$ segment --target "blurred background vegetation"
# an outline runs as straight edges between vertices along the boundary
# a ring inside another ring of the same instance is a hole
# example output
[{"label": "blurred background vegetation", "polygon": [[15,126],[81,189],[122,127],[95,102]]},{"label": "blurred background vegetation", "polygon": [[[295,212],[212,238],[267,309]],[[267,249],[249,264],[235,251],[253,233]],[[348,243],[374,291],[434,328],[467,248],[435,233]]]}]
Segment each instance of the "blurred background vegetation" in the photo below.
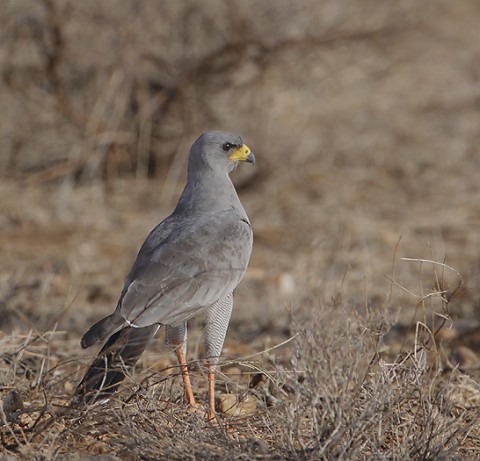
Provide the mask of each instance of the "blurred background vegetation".
[{"label": "blurred background vegetation", "polygon": [[[321,284],[327,299],[352,285],[348,296],[358,302],[383,303],[389,288],[393,262],[400,256],[445,260],[460,271],[466,279],[477,276],[480,215],[478,186],[480,125],[479,96],[480,4],[472,0],[423,2],[347,1],[117,1],[21,0],[0,4],[0,108],[1,240],[8,253],[1,263],[4,280],[52,263],[60,278],[79,270],[83,274],[97,271],[90,266],[115,254],[115,277],[112,301],[128,266],[147,231],[174,206],[184,180],[189,146],[202,130],[215,129],[239,132],[258,155],[257,168],[240,168],[235,180],[255,226],[256,245],[250,278],[268,282],[287,295],[279,304],[289,303],[308,283]],[[417,284],[418,264],[401,263],[394,272],[402,284]],[[476,293],[460,306],[461,313],[478,318]]]}]

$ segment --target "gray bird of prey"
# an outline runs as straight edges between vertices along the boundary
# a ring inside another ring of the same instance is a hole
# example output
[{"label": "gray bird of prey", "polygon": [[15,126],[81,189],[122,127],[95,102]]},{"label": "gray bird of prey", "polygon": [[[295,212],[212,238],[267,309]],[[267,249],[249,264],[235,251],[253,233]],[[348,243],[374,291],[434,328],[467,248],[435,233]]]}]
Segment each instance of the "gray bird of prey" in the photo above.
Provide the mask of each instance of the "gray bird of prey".
[{"label": "gray bird of prey", "polygon": [[189,319],[200,314],[205,316],[204,329],[208,375],[208,406],[207,419],[215,419],[215,367],[221,353],[233,306],[233,292],[244,276],[251,254],[253,239],[252,227],[229,176],[241,161],[255,163],[255,156],[238,135],[225,132],[205,132],[195,141],[190,151],[187,182],[176,207],[172,213],[153,229],[143,244],[127,277],[115,311],[92,326],[81,339],[83,349],[105,340],[105,344],[76,389],[75,399],[86,404],[106,399],[116,390],[125,376],[126,369],[134,365],[162,324],[165,325],[165,343],[175,349],[184,384],[186,399],[189,405],[196,406],[186,362],[187,324]]}]

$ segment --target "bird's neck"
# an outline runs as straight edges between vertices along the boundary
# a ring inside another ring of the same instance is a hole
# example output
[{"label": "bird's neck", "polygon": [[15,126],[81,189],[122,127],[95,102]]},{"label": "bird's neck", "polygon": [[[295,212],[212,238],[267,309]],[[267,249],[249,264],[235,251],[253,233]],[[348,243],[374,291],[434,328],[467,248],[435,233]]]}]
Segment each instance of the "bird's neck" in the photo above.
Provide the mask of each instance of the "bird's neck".
[{"label": "bird's neck", "polygon": [[185,187],[179,200],[176,210],[181,210],[185,212],[192,210],[196,212],[213,212],[222,210],[233,207],[243,211],[243,207],[241,204],[233,184],[228,174],[224,172],[209,171],[208,174],[197,175],[189,171],[189,176]]}]

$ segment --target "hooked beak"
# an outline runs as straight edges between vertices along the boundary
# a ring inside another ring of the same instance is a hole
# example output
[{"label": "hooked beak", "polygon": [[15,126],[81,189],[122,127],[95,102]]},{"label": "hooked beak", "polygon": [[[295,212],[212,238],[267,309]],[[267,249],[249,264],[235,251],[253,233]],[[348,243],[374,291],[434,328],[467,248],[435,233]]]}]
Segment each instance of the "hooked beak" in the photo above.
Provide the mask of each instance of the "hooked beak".
[{"label": "hooked beak", "polygon": [[256,160],[254,154],[252,153],[250,148],[244,144],[243,145],[235,149],[229,157],[230,160],[235,161],[243,161],[254,164],[255,165]]}]

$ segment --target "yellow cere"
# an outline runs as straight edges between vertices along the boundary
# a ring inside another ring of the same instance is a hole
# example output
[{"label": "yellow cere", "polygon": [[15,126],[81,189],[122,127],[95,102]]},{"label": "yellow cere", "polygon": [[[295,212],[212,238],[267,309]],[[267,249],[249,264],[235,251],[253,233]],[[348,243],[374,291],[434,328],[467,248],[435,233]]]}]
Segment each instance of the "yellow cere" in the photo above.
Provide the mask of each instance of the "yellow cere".
[{"label": "yellow cere", "polygon": [[229,157],[230,160],[235,161],[245,161],[252,150],[247,146],[244,143],[243,145],[235,149],[231,155]]}]

